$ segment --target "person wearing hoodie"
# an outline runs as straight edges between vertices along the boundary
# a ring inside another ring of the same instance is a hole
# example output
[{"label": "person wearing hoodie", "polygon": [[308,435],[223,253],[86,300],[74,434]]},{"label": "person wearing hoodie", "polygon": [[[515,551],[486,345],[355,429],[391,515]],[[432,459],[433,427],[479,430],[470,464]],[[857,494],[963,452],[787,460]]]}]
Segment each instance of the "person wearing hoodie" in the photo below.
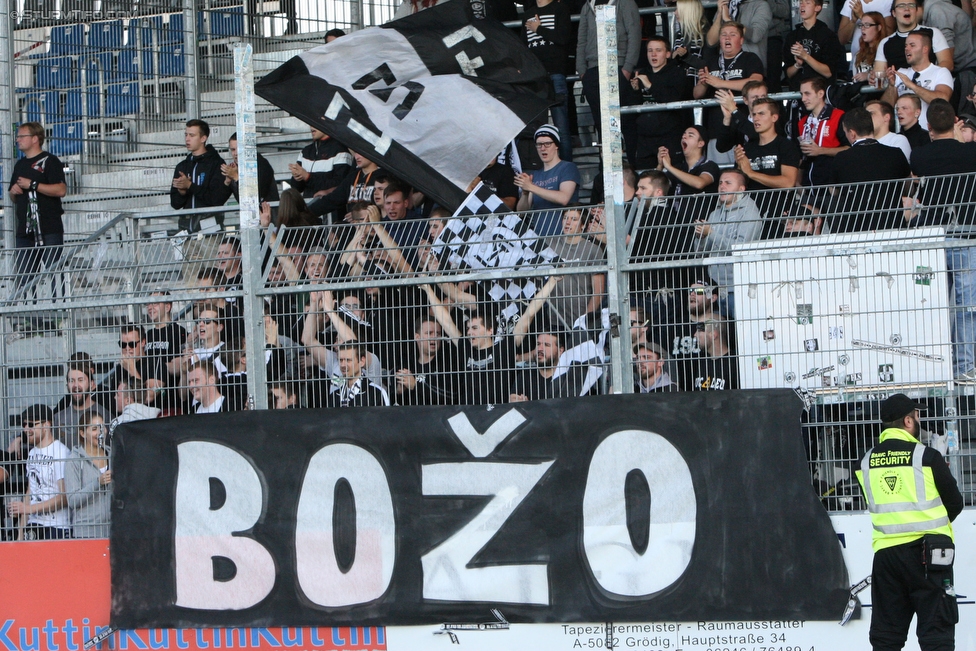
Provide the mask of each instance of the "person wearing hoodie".
[{"label": "person wearing hoodie", "polygon": [[[188,153],[187,157],[178,163],[175,170],[170,195],[172,209],[190,209],[210,207],[223,205],[229,196],[224,187],[224,177],[220,169],[225,162],[213,146],[207,143],[211,130],[204,120],[193,119],[186,122],[185,135],[185,143]],[[186,215],[179,218],[179,228],[191,233],[201,230],[201,223],[208,215]],[[222,227],[223,221],[223,214],[215,214],[214,218]]]},{"label": "person wearing hoodie", "polygon": [[[224,182],[225,178],[220,168],[226,163],[213,146],[207,143],[210,133],[210,126],[203,120],[193,119],[187,121],[184,135],[188,156],[177,164],[171,186],[170,196],[172,208],[178,210],[197,209],[224,205],[231,193]],[[189,283],[194,283],[204,260],[212,259],[216,246],[211,238],[198,239],[192,237],[187,239],[183,250],[184,258],[187,262],[183,270],[183,279]],[[223,213],[181,215],[179,219],[179,230],[192,234],[202,230],[213,230],[214,225],[223,228]]]},{"label": "person wearing hoodie", "polygon": [[[748,180],[745,174],[738,168],[724,170],[719,179],[719,204],[706,220],[697,222],[695,228],[695,234],[701,238],[701,249],[714,256],[723,257],[728,255],[733,245],[758,240],[762,230],[762,217],[756,204],[746,191]],[[720,288],[719,308],[724,318],[734,319],[733,289],[734,285],[732,264],[708,264],[708,275]]]},{"label": "person wearing hoodie", "polygon": [[149,398],[146,388],[142,381],[133,377],[123,377],[118,380],[115,396],[116,409],[119,416],[112,420],[108,428],[107,438],[103,444],[107,450],[111,450],[111,441],[116,428],[124,423],[158,418],[161,412],[159,408],[148,406]]},{"label": "person wearing hoodie", "polygon": [[64,485],[71,516],[71,538],[108,538],[110,530],[110,512],[112,475],[109,465],[109,453],[104,445],[105,429],[104,419],[96,413],[90,412],[82,416],[78,429],[79,444],[72,449],[65,468]]}]

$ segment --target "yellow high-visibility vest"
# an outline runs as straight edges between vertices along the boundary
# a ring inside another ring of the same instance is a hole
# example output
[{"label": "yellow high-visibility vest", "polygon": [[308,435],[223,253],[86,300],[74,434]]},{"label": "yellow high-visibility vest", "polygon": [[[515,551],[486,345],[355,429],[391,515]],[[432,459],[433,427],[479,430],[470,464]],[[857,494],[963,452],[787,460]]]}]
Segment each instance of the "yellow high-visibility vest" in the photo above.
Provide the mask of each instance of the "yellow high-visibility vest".
[{"label": "yellow high-visibility vest", "polygon": [[911,451],[878,451],[875,447],[864,457],[856,474],[865,496],[873,525],[873,551],[877,551],[916,540],[927,534],[943,534],[953,538],[951,523],[934,481],[931,467],[923,467],[922,460],[925,447],[907,431],[897,428],[888,428],[881,433],[880,443],[893,439],[915,444]]}]

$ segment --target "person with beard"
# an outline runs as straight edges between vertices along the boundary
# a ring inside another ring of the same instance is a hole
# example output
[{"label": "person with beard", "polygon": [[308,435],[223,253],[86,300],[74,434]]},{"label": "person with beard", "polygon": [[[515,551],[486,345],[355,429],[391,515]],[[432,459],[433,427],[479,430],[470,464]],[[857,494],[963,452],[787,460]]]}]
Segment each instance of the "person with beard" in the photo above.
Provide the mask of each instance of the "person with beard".
[{"label": "person with beard", "polygon": [[[692,222],[682,222],[667,199],[670,183],[663,171],[649,170],[639,175],[637,187],[638,209],[631,235],[632,241],[631,263],[649,263],[685,257],[692,252],[694,232]],[[653,323],[671,322],[675,312],[673,290],[687,285],[688,267],[648,269],[631,272],[631,291],[640,297],[639,304],[649,315]]]},{"label": "person with beard", "polygon": [[98,413],[107,423],[112,419],[106,408],[94,399],[95,382],[94,377],[94,366],[89,355],[85,353],[76,353],[69,359],[66,381],[68,393],[67,400],[62,400],[62,405],[53,415],[51,423],[58,439],[70,449],[78,444],[78,426],[82,414],[89,412]]},{"label": "person with beard", "polygon": [[476,304],[468,311],[464,337],[450,312],[431,286],[422,286],[428,297],[432,313],[457,351],[455,369],[461,388],[460,404],[477,405],[500,404],[507,401],[511,393],[510,388],[511,376],[515,368],[518,351],[530,329],[535,317],[542,308],[560,278],[556,276],[550,276],[549,280],[538,290],[521,315],[510,335],[502,334],[496,336],[496,319],[493,313],[494,306],[488,303]]},{"label": "person with beard", "polygon": [[666,351],[658,344],[651,342],[642,342],[634,345],[634,393],[637,394],[676,390],[678,388],[673,384],[669,374],[665,367],[668,359]]},{"label": "person with beard", "polygon": [[687,361],[682,374],[685,383],[684,390],[694,391],[703,390],[733,390],[738,388],[738,369],[737,360],[732,350],[731,343],[730,321],[709,319],[698,325],[695,336],[704,355]]},{"label": "person with beard", "polygon": [[[665,37],[653,36],[647,42],[647,57],[651,68],[636,71],[630,82],[633,89],[641,93],[643,104],[660,104],[691,99],[690,85],[683,69],[671,60],[671,49]],[[637,168],[646,168],[654,166],[659,147],[678,148],[678,134],[682,126],[688,123],[687,111],[642,112],[637,119],[638,129],[637,133],[636,164]]]},{"label": "person with beard", "polygon": [[114,397],[119,383],[132,379],[140,381],[148,391],[152,392],[155,399],[155,390],[165,386],[164,370],[158,357],[146,355],[146,337],[142,327],[134,324],[122,325],[120,332],[120,359],[98,387],[98,395],[102,397],[103,407],[114,416],[119,413]]},{"label": "person with beard", "polygon": [[565,335],[562,331],[540,333],[536,335],[536,346],[533,352],[535,366],[521,369],[514,374],[508,402],[518,402],[565,397],[578,397],[583,389],[587,370],[586,365],[576,362],[564,367],[559,365],[560,358],[566,349]]},{"label": "person with beard", "polygon": [[[601,309],[606,286],[606,275],[602,273],[581,273],[565,277],[554,289],[549,300],[549,306],[556,320],[566,329],[571,329],[580,316]],[[587,230],[589,213],[584,214],[583,209],[577,207],[563,211],[563,237],[554,240],[551,245],[552,250],[558,255],[562,264],[576,266],[595,265],[605,260],[605,252],[596,244],[584,236]]]},{"label": "person with beard", "polygon": [[456,361],[449,358],[455,350],[453,347],[445,347],[442,329],[435,319],[428,317],[418,317],[415,325],[413,342],[401,356],[402,366],[395,373],[395,403],[401,405],[448,405],[457,403],[459,388],[452,370],[456,367]]},{"label": "person with beard", "polygon": [[671,322],[654,324],[649,333],[649,339],[661,345],[671,360],[678,366],[684,361],[702,354],[698,340],[695,336],[699,325],[708,320],[718,319],[719,288],[703,274],[700,278],[695,279],[687,290],[687,297],[683,304],[682,313]]}]

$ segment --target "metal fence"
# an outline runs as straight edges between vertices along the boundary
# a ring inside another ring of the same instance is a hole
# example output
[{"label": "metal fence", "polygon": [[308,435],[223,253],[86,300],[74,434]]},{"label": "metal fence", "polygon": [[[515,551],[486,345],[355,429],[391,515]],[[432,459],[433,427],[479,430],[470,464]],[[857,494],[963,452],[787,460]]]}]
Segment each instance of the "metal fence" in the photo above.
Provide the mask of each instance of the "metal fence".
[{"label": "metal fence", "polygon": [[[5,413],[3,446],[14,458],[3,465],[15,477],[23,470],[16,457],[26,453],[21,412],[39,402],[56,411],[53,435],[70,446],[85,440],[78,418],[90,411],[100,413],[101,451],[110,447],[113,426],[130,419],[254,407],[246,380],[248,368],[263,368],[269,408],[338,408],[357,405],[488,404],[605,393],[772,388],[792,388],[806,401],[801,430],[809,453],[811,481],[829,510],[861,508],[851,469],[878,436],[877,401],[901,390],[931,405],[922,420],[931,442],[945,450],[969,500],[973,499],[971,426],[976,409],[972,368],[976,329],[968,283],[967,230],[975,204],[971,177],[943,177],[826,188],[652,197],[632,202],[622,214],[626,259],[606,260],[604,213],[598,206],[453,220],[446,216],[382,222],[375,207],[356,210],[341,224],[317,227],[272,226],[262,231],[258,282],[241,277],[240,241],[233,230],[190,238],[174,236],[176,216],[121,215],[87,240],[32,256],[33,250],[1,251],[0,408]],[[606,302],[606,288],[623,274],[630,288],[627,313]],[[261,323],[244,323],[244,284],[265,308]],[[263,366],[256,367],[246,351],[263,349]],[[736,222],[726,218],[742,206],[755,208]],[[620,356],[611,355],[613,338],[621,339]],[[248,338],[266,343],[252,350]]]}]

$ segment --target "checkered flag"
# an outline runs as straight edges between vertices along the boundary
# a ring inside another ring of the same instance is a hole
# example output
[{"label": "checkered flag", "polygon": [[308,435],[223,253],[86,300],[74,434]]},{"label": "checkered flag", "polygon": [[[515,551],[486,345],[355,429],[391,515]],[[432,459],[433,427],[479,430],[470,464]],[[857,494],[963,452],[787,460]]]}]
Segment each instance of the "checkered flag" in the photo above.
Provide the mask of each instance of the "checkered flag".
[{"label": "checkered flag", "polygon": [[[534,233],[519,215],[509,212],[507,206],[486,186],[479,184],[469,195],[443,229],[432,247],[432,253],[438,257],[441,270],[532,269],[545,273],[559,263],[559,257],[544,239]],[[510,322],[520,311],[519,302],[533,298],[540,285],[532,277],[493,281],[487,292],[499,307],[499,314],[503,323]]]}]

